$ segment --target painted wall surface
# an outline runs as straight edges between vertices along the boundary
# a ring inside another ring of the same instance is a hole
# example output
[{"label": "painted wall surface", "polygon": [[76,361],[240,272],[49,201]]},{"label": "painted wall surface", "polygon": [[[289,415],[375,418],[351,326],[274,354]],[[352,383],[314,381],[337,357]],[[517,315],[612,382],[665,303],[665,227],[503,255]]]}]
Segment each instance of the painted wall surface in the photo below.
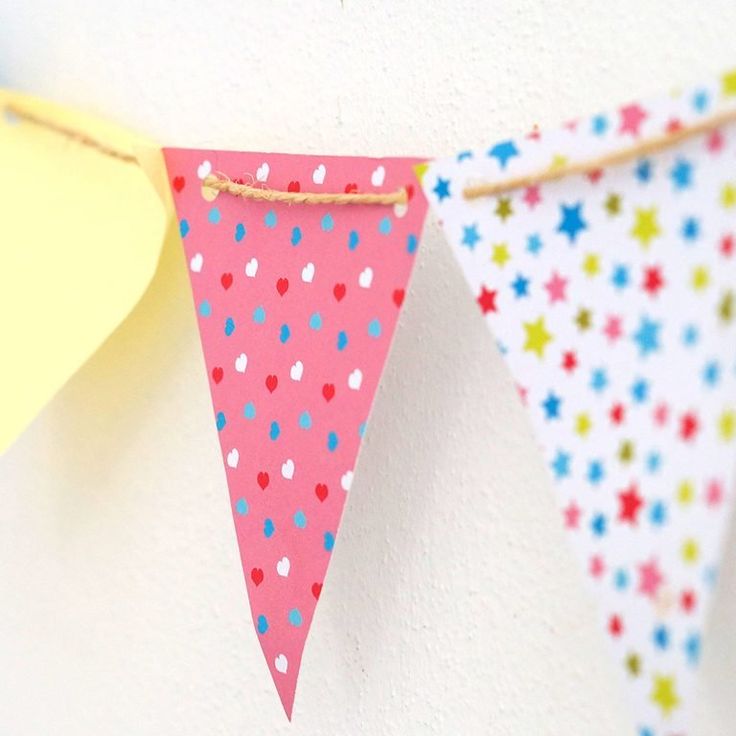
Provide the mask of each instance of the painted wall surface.
[{"label": "painted wall surface", "polygon": [[[307,651],[291,726],[281,712],[250,621],[183,259],[178,248],[167,248],[154,283],[134,313],[0,461],[0,733],[4,736],[179,736],[260,734],[385,736],[475,734],[499,736],[618,736],[633,733],[602,636],[561,528],[547,477],[505,370],[435,223],[430,221],[365,446]],[[0,82],[105,115],[171,144],[333,154],[447,154],[538,123],[544,126],[696,79],[735,63],[736,4],[731,0],[619,0],[615,3],[464,0],[261,2],[26,0],[5,3],[0,14]],[[732,534],[703,664],[694,736],[729,736],[736,722],[736,534]]]}]

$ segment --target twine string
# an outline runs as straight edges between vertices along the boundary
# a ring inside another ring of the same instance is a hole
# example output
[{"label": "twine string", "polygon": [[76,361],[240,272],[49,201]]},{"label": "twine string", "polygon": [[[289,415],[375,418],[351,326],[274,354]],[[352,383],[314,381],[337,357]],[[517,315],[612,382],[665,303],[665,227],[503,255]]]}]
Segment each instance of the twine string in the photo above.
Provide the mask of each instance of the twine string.
[{"label": "twine string", "polygon": [[624,163],[630,160],[660,152],[696,135],[711,132],[729,123],[736,122],[736,109],[728,109],[693,123],[638,142],[629,146],[612,151],[595,158],[571,162],[555,168],[549,168],[528,174],[505,179],[495,182],[483,182],[467,185],[463,190],[463,197],[468,200],[497,195],[546,182],[555,181],[572,175],[583,174]]}]

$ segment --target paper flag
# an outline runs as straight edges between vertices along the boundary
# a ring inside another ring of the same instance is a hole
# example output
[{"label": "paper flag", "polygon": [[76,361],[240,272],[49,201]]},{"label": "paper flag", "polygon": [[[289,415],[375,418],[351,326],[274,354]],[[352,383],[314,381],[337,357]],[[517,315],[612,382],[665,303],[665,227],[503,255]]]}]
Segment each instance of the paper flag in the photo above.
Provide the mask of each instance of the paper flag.
[{"label": "paper flag", "polygon": [[[132,158],[134,146],[151,143],[118,127],[44,101],[0,89],[0,157],[2,161],[0,239],[3,263],[0,273],[1,341],[5,357],[0,385],[0,453],[5,449],[63,384],[87,360],[133,308],[149,284],[158,263],[167,218],[158,196],[137,164],[114,157],[41,124],[42,120],[86,135]],[[29,113],[36,121],[26,120],[20,113]]]},{"label": "paper flag", "polygon": [[673,736],[685,733],[704,624],[733,495],[736,424],[736,168],[736,126],[730,125],[691,138],[656,155],[638,157],[617,166],[471,201],[464,198],[463,188],[480,181],[495,182],[602,155],[691,124],[736,106],[736,73],[651,104],[628,104],[614,112],[580,120],[549,134],[533,133],[428,165],[422,184],[439,217],[473,294],[517,382],[553,480],[563,520],[600,609],[607,637],[631,698],[639,736]]},{"label": "paper flag", "polygon": [[[365,159],[168,149],[164,150],[187,259],[242,562],[257,635],[287,715],[291,714],[303,649],[335,541],[366,423],[411,273],[426,208],[424,196],[411,188],[413,159]],[[212,172],[256,182],[276,190],[328,192],[392,192],[404,186],[410,187],[409,205],[295,205],[246,200],[202,186],[201,180]]]}]

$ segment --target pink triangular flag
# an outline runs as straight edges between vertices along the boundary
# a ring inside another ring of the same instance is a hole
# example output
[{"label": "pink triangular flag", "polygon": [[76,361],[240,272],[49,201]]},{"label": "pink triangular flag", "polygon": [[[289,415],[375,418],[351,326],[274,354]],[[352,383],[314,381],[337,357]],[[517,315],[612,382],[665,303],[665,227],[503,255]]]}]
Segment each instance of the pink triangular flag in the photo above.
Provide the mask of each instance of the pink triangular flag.
[{"label": "pink triangular flag", "polygon": [[[421,192],[412,188],[414,159],[372,159],[167,149],[165,156],[185,248],[244,572],[258,638],[287,715],[291,714],[304,645],[322,587],[369,414],[413,266],[427,204]],[[276,190],[310,192],[391,192],[407,186],[410,197],[407,205],[321,205],[276,203],[244,199],[203,186],[202,180],[214,173]]]}]

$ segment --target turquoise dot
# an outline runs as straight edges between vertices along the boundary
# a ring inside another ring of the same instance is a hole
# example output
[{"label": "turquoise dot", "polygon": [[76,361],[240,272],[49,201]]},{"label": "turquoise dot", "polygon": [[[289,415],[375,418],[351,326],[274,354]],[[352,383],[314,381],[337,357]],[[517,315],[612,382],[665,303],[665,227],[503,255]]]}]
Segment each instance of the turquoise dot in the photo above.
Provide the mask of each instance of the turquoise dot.
[{"label": "turquoise dot", "polygon": [[326,213],[323,217],[321,221],[321,229],[326,232],[331,231],[334,227],[334,221],[330,213]]},{"label": "turquoise dot", "polygon": [[310,316],[309,323],[310,328],[314,330],[319,330],[322,326],[322,317],[317,311]]},{"label": "turquoise dot", "polygon": [[371,321],[368,326],[368,332],[369,336],[376,338],[380,337],[382,330],[380,321],[376,318]]},{"label": "turquoise dot", "polygon": [[266,314],[265,309],[261,306],[257,306],[253,313],[253,321],[257,324],[263,324],[266,319]]},{"label": "turquoise dot", "polygon": [[224,412],[218,412],[216,416],[216,426],[218,431],[221,431],[226,425],[226,418]]},{"label": "turquoise dot", "polygon": [[302,234],[301,230],[298,226],[293,228],[291,236],[291,242],[292,246],[298,246],[302,239]]},{"label": "turquoise dot", "polygon": [[367,422],[365,421],[359,425],[358,432],[360,438],[363,438],[367,427]]},{"label": "turquoise dot", "polygon": [[272,421],[270,428],[269,436],[273,441],[277,440],[280,434],[280,427],[277,421]]},{"label": "turquoise dot", "polygon": [[288,617],[290,624],[296,627],[301,626],[303,621],[302,616],[299,610],[295,608],[289,612]]},{"label": "turquoise dot", "polygon": [[200,315],[203,317],[208,317],[212,314],[212,309],[209,301],[205,300],[200,304],[199,309]]},{"label": "turquoise dot", "polygon": [[244,498],[240,498],[236,503],[236,511],[239,515],[243,516],[248,514],[249,508],[247,502]]},{"label": "turquoise dot", "polygon": [[241,242],[246,234],[246,228],[242,223],[238,223],[235,229],[235,233],[234,237],[236,242]]},{"label": "turquoise dot", "polygon": [[275,527],[273,522],[270,518],[266,518],[264,522],[264,537],[268,538],[272,537],[275,531]]},{"label": "turquoise dot", "polygon": [[283,324],[280,329],[280,334],[279,338],[281,343],[284,344],[287,342],[290,336],[290,329],[287,324]]},{"label": "turquoise dot", "polygon": [[326,551],[330,552],[333,550],[335,541],[334,535],[330,532],[324,532],[324,547]]},{"label": "turquoise dot", "polygon": [[346,331],[339,331],[337,339],[337,348],[340,352],[347,346],[348,342],[348,337]]},{"label": "turquoise dot", "polygon": [[348,242],[348,247],[351,251],[355,250],[358,246],[360,241],[358,231],[353,230],[349,233]]},{"label": "turquoise dot", "polygon": [[390,217],[386,216],[387,217],[382,218],[379,224],[379,232],[382,234],[387,235],[391,232],[392,228],[392,223]]},{"label": "turquoise dot", "polygon": [[226,320],[224,330],[226,336],[230,336],[235,330],[235,324],[234,320],[229,316]]},{"label": "turquoise dot", "polygon": [[248,402],[244,407],[243,413],[245,418],[250,420],[255,418],[256,414],[256,408],[253,402]]},{"label": "turquoise dot", "polygon": [[272,229],[276,227],[277,223],[277,218],[276,214],[272,209],[265,215],[264,222],[267,227]]},{"label": "turquoise dot", "polygon": [[304,411],[299,417],[298,423],[300,428],[306,430],[310,429],[312,425],[312,421],[310,413],[308,411]]},{"label": "turquoise dot", "polygon": [[190,230],[189,222],[185,219],[180,220],[180,235],[183,239],[187,235]]},{"label": "turquoise dot", "polygon": [[221,217],[221,213],[217,207],[213,207],[208,214],[208,219],[210,223],[215,224],[219,224]]},{"label": "turquoise dot", "polygon": [[302,510],[298,510],[294,515],[294,523],[297,528],[302,529],[306,528],[307,524],[307,520],[306,516]]},{"label": "turquoise dot", "polygon": [[267,619],[264,615],[259,615],[257,621],[257,628],[259,633],[263,635],[263,634],[267,633],[269,627]]},{"label": "turquoise dot", "polygon": [[417,237],[413,234],[409,234],[407,238],[407,253],[411,254],[415,253],[417,249],[418,243]]},{"label": "turquoise dot", "polygon": [[327,446],[329,451],[334,451],[337,447],[339,442],[337,434],[333,431],[328,433]]}]

